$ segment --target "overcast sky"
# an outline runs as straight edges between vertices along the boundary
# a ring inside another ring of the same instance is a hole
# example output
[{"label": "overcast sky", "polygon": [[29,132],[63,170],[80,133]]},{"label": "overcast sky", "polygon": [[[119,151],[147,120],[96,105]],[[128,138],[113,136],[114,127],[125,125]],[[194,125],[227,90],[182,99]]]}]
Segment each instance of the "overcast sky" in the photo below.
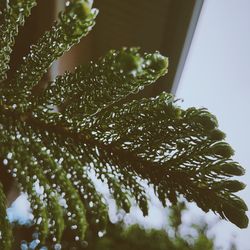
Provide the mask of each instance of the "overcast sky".
[{"label": "overcast sky", "polygon": [[[196,106],[204,106],[217,116],[221,129],[227,133],[227,140],[232,146],[236,152],[234,159],[240,162],[246,169],[246,176],[240,179],[248,184],[247,189],[239,194],[245,200],[250,208],[250,149],[249,145],[250,141],[250,73],[250,0],[205,0],[201,15],[198,24],[177,92],[177,96],[184,99],[183,107]],[[237,239],[239,250],[250,250],[250,245],[249,241],[250,233],[250,228],[241,231],[229,223],[225,222],[216,227],[217,238],[220,243],[227,243],[232,232],[237,235]]]}]

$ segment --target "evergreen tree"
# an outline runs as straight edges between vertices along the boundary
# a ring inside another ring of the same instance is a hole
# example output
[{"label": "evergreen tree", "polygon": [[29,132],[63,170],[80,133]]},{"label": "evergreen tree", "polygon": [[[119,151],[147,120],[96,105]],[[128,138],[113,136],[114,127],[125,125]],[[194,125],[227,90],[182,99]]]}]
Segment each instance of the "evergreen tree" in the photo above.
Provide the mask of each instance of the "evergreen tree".
[{"label": "evergreen tree", "polygon": [[[185,203],[178,203],[178,204],[169,208],[169,214],[168,218],[169,224],[167,232],[163,230],[150,229],[146,230],[138,225],[133,225],[126,227],[122,224],[109,224],[107,228],[107,233],[102,237],[96,237],[90,234],[87,235],[87,239],[88,245],[86,249],[93,250],[114,250],[118,249],[123,250],[162,250],[207,250],[211,250],[215,249],[214,238],[210,238],[206,235],[209,228],[206,223],[192,225],[188,228],[196,232],[197,236],[185,235],[181,235],[182,214],[185,209]],[[171,234],[171,230],[175,232],[175,235]],[[68,244],[66,250],[70,248]]]},{"label": "evergreen tree", "polygon": [[[236,162],[232,160],[233,150],[224,140],[226,135],[218,129],[217,119],[205,109],[191,108],[184,110],[177,106],[175,98],[171,94],[163,93],[154,98],[126,101],[125,97],[142,90],[144,86],[154,83],[158,78],[167,73],[168,60],[157,52],[152,54],[140,53],[139,48],[123,48],[119,51],[112,50],[95,62],[80,66],[72,73],[65,73],[46,85],[41,87],[39,82],[52,62],[68,50],[90,31],[94,25],[98,11],[93,8],[91,0],[76,0],[68,1],[64,10],[59,16],[59,20],[39,40],[36,44],[31,46],[30,51],[15,74],[10,77],[6,75],[15,38],[19,29],[36,4],[36,0],[0,0],[0,81],[1,94],[0,101],[0,154],[3,171],[10,173],[19,185],[20,190],[27,193],[33,210],[34,222],[41,244],[52,242],[56,247],[60,243],[64,231],[69,230],[73,238],[80,244],[84,241],[87,227],[96,232],[105,230],[107,219],[107,205],[101,194],[97,192],[88,172],[94,171],[97,178],[106,183],[119,208],[129,212],[132,198],[136,201],[144,215],[148,215],[147,192],[142,184],[143,180],[153,187],[156,194],[165,207],[168,203],[176,204],[179,196],[184,196],[187,201],[194,202],[205,212],[211,210],[243,229],[249,224],[245,212],[247,208],[244,202],[234,193],[244,188],[244,184],[230,177],[244,175],[244,169]],[[6,199],[3,187],[0,184],[0,249],[11,249],[12,241],[12,230],[6,216]],[[37,184],[43,192],[36,192]],[[66,200],[63,207],[61,203],[62,199]]]},{"label": "evergreen tree", "polygon": [[[192,234],[185,234],[181,233],[183,226],[182,215],[186,207],[184,202],[179,202],[177,205],[171,206],[168,210],[167,216],[168,224],[167,228],[159,230],[160,229],[146,229],[139,225],[135,224],[129,226],[120,221],[114,224],[110,222],[107,223],[106,231],[105,234],[101,233],[98,234],[88,229],[85,240],[82,244],[80,249],[93,250],[118,250],[116,249],[127,250],[129,249],[134,250],[192,250],[210,250],[217,249],[214,243],[215,237],[208,237],[208,232],[211,228],[206,222],[202,221],[196,224],[185,225],[186,229],[192,231]],[[64,237],[63,238],[59,248],[63,250],[77,250],[79,246],[74,240]],[[32,235],[29,233],[23,241],[22,239],[22,245],[23,249],[26,249],[33,244],[33,246],[38,245],[36,242],[37,235],[36,233]],[[38,248],[44,250],[51,249],[50,245]],[[20,249],[20,242],[16,242],[15,249]],[[234,249],[236,250],[235,244]],[[232,244],[234,244],[233,240]]]}]

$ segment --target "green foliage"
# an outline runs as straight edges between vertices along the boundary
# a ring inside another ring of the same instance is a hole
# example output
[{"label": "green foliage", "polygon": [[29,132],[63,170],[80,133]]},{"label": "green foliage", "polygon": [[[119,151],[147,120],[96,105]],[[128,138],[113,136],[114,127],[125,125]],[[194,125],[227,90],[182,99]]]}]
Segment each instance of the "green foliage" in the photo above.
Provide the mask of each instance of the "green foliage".
[{"label": "green foliage", "polygon": [[[247,208],[244,202],[233,193],[244,188],[243,184],[228,178],[243,175],[245,170],[231,159],[234,150],[224,141],[225,134],[218,129],[217,119],[205,109],[190,108],[184,111],[177,106],[174,98],[171,94],[163,93],[155,98],[143,99],[126,103],[126,97],[143,89],[146,85],[154,83],[159,77],[167,73],[168,60],[157,52],[152,54],[142,53],[136,48],[124,48],[119,51],[111,51],[97,61],[76,68],[75,72],[59,76],[42,91],[38,91],[39,81],[51,63],[88,33],[94,24],[97,11],[92,8],[91,1],[79,0],[68,2],[64,12],[59,15],[59,21],[52,26],[31,49],[30,53],[24,58],[23,63],[11,79],[5,79],[10,54],[18,28],[24,21],[36,1],[12,0],[6,5],[1,17],[0,68],[1,83],[0,116],[0,155],[2,159],[3,168],[10,173],[19,185],[20,190],[27,193],[33,210],[34,224],[39,232],[41,244],[49,241],[55,244],[60,243],[64,231],[71,229],[72,237],[80,244],[84,241],[87,227],[96,232],[105,230],[107,219],[107,205],[101,194],[97,190],[88,172],[93,171],[97,178],[106,183],[119,208],[129,211],[131,199],[135,200],[145,216],[148,211],[146,190],[141,181],[145,181],[152,186],[164,206],[168,203],[176,204],[179,196],[183,195],[188,201],[192,201],[205,211],[211,210],[242,228],[247,227],[248,219],[245,213]],[[1,249],[8,249],[11,241],[10,227],[6,219],[6,209],[4,193],[0,188],[0,234],[3,238]],[[42,190],[42,194],[36,191],[37,184]],[[65,202],[63,207],[60,201],[62,198]]]},{"label": "green foliage", "polygon": [[1,227],[0,232],[0,249],[4,250],[8,250],[11,249],[12,241],[12,231],[11,226],[7,218],[6,209],[6,199],[3,190],[2,184],[0,183],[0,223]]},{"label": "green foliage", "polygon": [[30,15],[31,9],[33,7],[37,4],[35,0],[12,0],[8,1],[1,0],[1,4],[0,6],[3,11],[1,18],[3,20],[0,26],[0,59],[1,63],[0,72],[0,80],[6,79],[6,72],[9,68],[10,55],[12,51],[12,47],[14,46],[15,37],[17,36],[19,26],[24,25],[25,18]]},{"label": "green foliage", "polygon": [[[106,234],[101,237],[94,234],[90,231],[86,237],[85,250],[114,250],[118,249],[123,250],[145,250],[143,249],[152,250],[168,250],[166,249],[175,250],[200,250],[202,249],[211,250],[215,249],[214,242],[214,238],[209,238],[206,232],[210,229],[206,223],[195,224],[188,226],[189,231],[193,231],[193,235],[185,235],[181,234],[181,225],[183,225],[182,218],[181,219],[182,214],[185,209],[185,203],[178,203],[177,205],[169,208],[169,213],[168,220],[170,224],[167,231],[163,230],[150,229],[145,229],[136,224],[128,227],[124,226],[122,223],[114,224],[108,223]],[[72,249],[75,242],[63,241],[62,245],[62,249]],[[174,230],[175,234],[172,234]]]}]

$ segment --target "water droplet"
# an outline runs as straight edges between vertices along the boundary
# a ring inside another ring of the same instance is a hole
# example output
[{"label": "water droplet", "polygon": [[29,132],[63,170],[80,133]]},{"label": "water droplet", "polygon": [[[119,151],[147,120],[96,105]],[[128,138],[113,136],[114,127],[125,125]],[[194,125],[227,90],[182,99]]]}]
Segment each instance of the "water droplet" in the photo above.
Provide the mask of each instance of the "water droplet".
[{"label": "water droplet", "polygon": [[35,240],[33,240],[29,245],[29,249],[33,249],[31,250],[35,249],[39,244],[41,242],[37,239]]},{"label": "water droplet", "polygon": [[43,246],[39,249],[42,250],[47,250],[49,249],[45,246]]},{"label": "water droplet", "polygon": [[61,244],[57,243],[56,245],[55,243],[54,249],[57,250],[61,250],[62,247]]},{"label": "water droplet", "polygon": [[22,241],[21,244],[21,250],[28,250],[28,246],[26,241]]},{"label": "water droplet", "polygon": [[98,233],[98,237],[100,237],[100,238],[104,236],[105,232],[103,231],[99,231]]},{"label": "water droplet", "polygon": [[32,235],[32,238],[35,239],[39,239],[39,233],[38,232],[34,232]]},{"label": "water droplet", "polygon": [[6,159],[4,159],[3,162],[4,165],[7,165],[8,164],[8,160]]}]

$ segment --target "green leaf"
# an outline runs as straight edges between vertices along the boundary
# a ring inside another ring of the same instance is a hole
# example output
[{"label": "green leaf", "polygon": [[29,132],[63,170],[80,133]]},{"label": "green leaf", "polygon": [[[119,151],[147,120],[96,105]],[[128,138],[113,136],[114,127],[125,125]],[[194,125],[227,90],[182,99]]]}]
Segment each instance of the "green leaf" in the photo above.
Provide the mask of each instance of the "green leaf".
[{"label": "green leaf", "polygon": [[60,13],[60,21],[56,22],[51,28],[51,30],[46,32],[38,41],[35,45],[32,45],[29,54],[24,59],[23,63],[17,71],[11,82],[7,82],[3,97],[10,106],[14,105],[23,111],[27,110],[34,101],[31,102],[32,98],[37,98],[33,96],[32,90],[34,86],[39,83],[42,77],[53,62],[65,52],[70,49],[73,45],[78,43],[82,37],[87,35],[94,25],[98,11],[96,9],[92,9],[88,15],[84,17],[78,13],[79,11],[77,5],[79,4],[70,2],[65,11]]},{"label": "green leaf", "polygon": [[234,155],[234,151],[229,144],[228,144],[224,142],[220,142],[213,144],[211,147],[212,152],[216,155],[219,156],[223,157],[224,158],[229,158]]},{"label": "green leaf", "polygon": [[[153,83],[168,71],[168,59],[157,52],[151,54],[140,53],[138,48],[125,48],[109,51],[107,55],[89,64],[77,67],[75,71],[58,77],[48,85],[47,91],[38,93],[34,90],[51,63],[87,34],[94,25],[97,10],[92,9],[92,1],[82,0],[73,0],[66,3],[65,11],[60,14],[58,22],[33,46],[14,76],[1,83],[0,116],[0,154],[5,168],[19,184],[20,190],[27,193],[33,210],[35,227],[40,231],[40,242],[52,241],[59,244],[64,233],[75,239],[77,248],[81,246],[89,226],[93,232],[104,231],[107,223],[108,209],[102,193],[98,192],[94,179],[96,178],[108,187],[110,196],[116,201],[117,207],[128,213],[134,200],[142,211],[144,216],[148,214],[148,204],[147,187],[152,187],[156,195],[165,207],[168,203],[176,205],[180,196],[190,202],[194,202],[206,212],[213,211],[241,228],[247,227],[246,204],[233,193],[245,188],[244,184],[228,177],[244,175],[244,169],[231,159],[234,152],[230,145],[225,142],[225,134],[219,130],[217,118],[204,108],[198,109],[193,107],[186,110],[180,108],[173,94],[161,93],[158,97],[130,101],[124,98],[141,90],[146,86]],[[4,79],[10,54],[18,28],[24,21],[35,1],[27,0],[11,0],[1,16],[3,23],[0,32],[4,38],[0,42],[0,77]],[[0,248],[8,250],[11,244],[11,228],[6,218],[6,200],[0,184],[0,231],[1,235]],[[44,190],[43,195],[36,191],[36,184]]]},{"label": "green leaf", "polygon": [[217,129],[213,129],[210,133],[209,138],[210,136],[210,139],[215,141],[224,140],[226,136],[225,133],[224,134],[221,130]]},{"label": "green leaf", "polygon": [[8,5],[6,1],[1,1],[0,12],[3,8],[3,13],[0,19],[2,22],[0,25],[0,38],[1,36],[0,43],[0,81],[5,80],[7,76],[6,73],[9,68],[10,57],[15,41],[15,39],[18,33],[19,27],[24,25],[25,20],[30,14],[32,8],[36,5],[36,1],[32,0],[14,1],[13,0],[8,2]]},{"label": "green leaf", "polygon": [[224,180],[226,181],[222,181],[213,185],[213,188],[216,189],[221,190],[219,189],[224,189],[229,191],[230,192],[237,192],[244,189],[246,185],[243,183],[236,180]]},{"label": "green leaf", "polygon": [[[120,51],[111,50],[107,55],[99,59],[96,64],[92,62],[88,65],[79,67],[72,73],[67,73],[63,76],[59,76],[48,88],[44,96],[40,101],[44,110],[48,109],[47,106],[57,106],[66,117],[81,121],[85,117],[113,104],[130,94],[135,93],[142,89],[143,87],[152,83],[167,72],[167,58],[158,55],[158,53],[152,54],[146,54],[140,55],[137,48],[124,48]],[[151,63],[155,64],[158,59],[160,67],[156,70],[151,68]]]},{"label": "green leaf", "polygon": [[0,239],[1,237],[0,244],[0,249],[4,250],[8,250],[11,249],[13,237],[12,234],[12,229],[7,217],[6,210],[6,198],[4,193],[2,183],[0,183]]},{"label": "green leaf", "polygon": [[242,210],[237,207],[233,206],[230,204],[224,204],[223,207],[223,212],[227,219],[240,228],[247,228],[249,221],[249,220],[244,210]]}]

